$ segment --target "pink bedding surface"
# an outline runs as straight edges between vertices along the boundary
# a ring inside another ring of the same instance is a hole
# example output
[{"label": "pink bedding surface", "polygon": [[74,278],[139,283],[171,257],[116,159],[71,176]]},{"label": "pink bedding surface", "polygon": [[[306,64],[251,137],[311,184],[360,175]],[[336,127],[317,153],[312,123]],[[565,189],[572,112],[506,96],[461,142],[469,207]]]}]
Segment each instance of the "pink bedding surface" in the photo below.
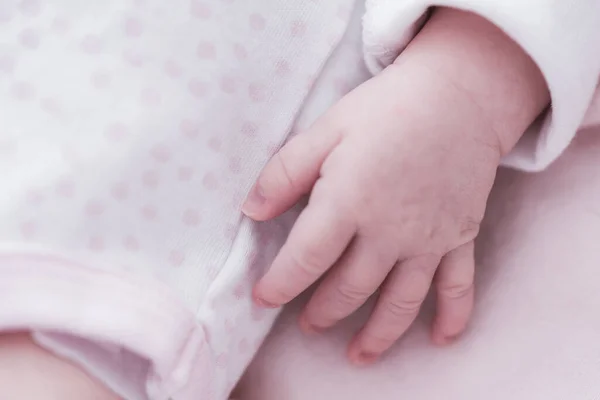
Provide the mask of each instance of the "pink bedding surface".
[{"label": "pink bedding surface", "polygon": [[[457,343],[445,348],[437,348],[430,343],[428,335],[432,309],[428,304],[411,330],[378,365],[364,368],[353,367],[345,358],[345,347],[351,336],[365,320],[369,312],[369,305],[331,331],[307,338],[297,329],[296,316],[306,297],[288,307],[238,387],[237,395],[240,400],[342,400],[396,399],[419,400],[594,400],[600,398],[600,127],[583,129],[566,153],[544,173],[530,174],[501,169],[489,204],[488,213],[478,242],[477,299],[475,314],[469,330]],[[599,115],[589,115],[588,122],[600,121]]]}]

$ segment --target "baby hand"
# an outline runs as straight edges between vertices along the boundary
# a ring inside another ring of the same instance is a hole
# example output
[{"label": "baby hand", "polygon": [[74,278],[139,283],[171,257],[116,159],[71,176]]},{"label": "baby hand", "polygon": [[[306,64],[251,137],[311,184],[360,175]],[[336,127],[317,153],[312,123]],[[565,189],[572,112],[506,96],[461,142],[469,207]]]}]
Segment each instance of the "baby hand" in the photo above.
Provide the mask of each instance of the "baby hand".
[{"label": "baby hand", "polygon": [[356,363],[372,362],[402,335],[413,321],[435,278],[438,311],[433,335],[435,341],[445,344],[464,329],[472,308],[474,267],[473,240],[477,235],[500,156],[497,140],[492,135],[484,136],[474,129],[464,132],[460,115],[439,116],[403,103],[393,92],[403,86],[400,69],[390,68],[343,99],[308,131],[291,140],[267,165],[244,209],[249,216],[257,220],[271,219],[291,207],[302,196],[310,192],[310,201],[293,228],[287,241],[268,272],[256,287],[255,296],[262,304],[277,306],[287,303],[328,272],[300,317],[304,329],[317,331],[331,326],[357,309],[381,286],[381,290],[371,318],[350,346],[349,355]]},{"label": "baby hand", "polygon": [[370,319],[349,345],[349,358],[360,365],[373,362],[399,338],[411,324],[432,284],[437,294],[437,311],[431,338],[438,344],[448,343],[465,328],[473,306],[474,240],[477,235],[500,158],[510,150],[527,127],[547,105],[548,93],[544,80],[533,61],[501,31],[480,17],[456,10],[439,9],[395,64],[345,97],[304,133],[294,138],[268,163],[244,206],[244,213],[256,220],[268,220],[284,212],[306,194],[310,194],[309,204],[302,212],[270,269],[255,288],[254,296],[260,304],[276,307],[285,304],[319,279],[323,279],[301,315],[301,324],[306,331],[316,331],[330,327],[353,312],[379,289],[377,301]]}]

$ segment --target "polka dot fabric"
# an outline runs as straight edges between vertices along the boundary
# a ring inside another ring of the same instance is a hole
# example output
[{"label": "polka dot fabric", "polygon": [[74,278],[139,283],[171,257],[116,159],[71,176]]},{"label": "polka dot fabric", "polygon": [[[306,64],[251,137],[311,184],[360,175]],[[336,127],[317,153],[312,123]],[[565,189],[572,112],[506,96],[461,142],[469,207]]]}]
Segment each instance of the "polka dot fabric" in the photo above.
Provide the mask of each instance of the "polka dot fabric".
[{"label": "polka dot fabric", "polygon": [[[3,171],[0,204],[0,301],[11,306],[0,308],[0,329],[26,328],[35,331],[39,343],[78,362],[126,399],[225,399],[272,325],[276,312],[255,308],[250,299],[251,288],[283,243],[295,213],[272,223],[256,224],[244,218],[238,208],[264,163],[290,135],[317,83],[322,83],[321,105],[312,108],[315,115],[341,95],[360,75],[354,65],[344,77],[332,76],[327,85],[319,80],[348,27],[353,0],[314,0],[301,2],[221,0],[106,0],[98,3],[75,0],[3,0],[0,5],[0,165]],[[359,45],[351,50],[354,64],[361,65]]]},{"label": "polka dot fabric", "polygon": [[[296,214],[292,212],[273,223],[256,224],[244,218],[238,208],[263,165],[290,135],[305,128],[338,99],[391,62],[399,54],[423,22],[430,2],[385,0],[170,0],[1,0],[0,5],[0,167],[2,171],[0,209],[0,330],[31,329],[38,343],[82,366],[126,400],[225,400],[272,325],[277,312],[259,309],[252,304],[250,290],[281,246]],[[551,121],[562,119],[562,133],[540,133],[539,148],[548,147],[534,166],[546,165],[571,138],[590,97],[581,90],[568,115],[554,105]],[[572,45],[560,38],[591,38],[595,35],[563,35],[551,18],[546,22],[562,49],[574,49],[589,57],[589,46]],[[547,77],[557,95],[572,92],[572,81],[557,73]],[[566,29],[580,23],[573,7],[565,6]],[[568,75],[597,80],[590,67],[581,71],[572,66]],[[472,3],[447,0],[448,5],[471,8]],[[522,1],[493,4],[516,8]],[[523,161],[516,166],[531,170],[534,165]],[[548,48],[534,43],[523,48]]]}]

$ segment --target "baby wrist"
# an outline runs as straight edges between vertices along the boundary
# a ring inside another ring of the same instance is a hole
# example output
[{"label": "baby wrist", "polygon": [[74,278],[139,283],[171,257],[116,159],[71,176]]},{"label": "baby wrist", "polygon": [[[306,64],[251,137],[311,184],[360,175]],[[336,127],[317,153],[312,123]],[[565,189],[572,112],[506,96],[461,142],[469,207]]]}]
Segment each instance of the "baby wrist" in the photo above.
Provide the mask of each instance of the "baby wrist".
[{"label": "baby wrist", "polygon": [[396,64],[416,63],[432,70],[448,83],[443,90],[455,91],[456,98],[472,102],[473,109],[488,127],[490,134],[496,135],[501,155],[506,155],[514,146],[528,127],[549,104],[549,92],[545,81],[536,64],[522,48],[497,27],[485,19],[472,13],[446,8],[440,8],[435,11],[426,25],[396,61]]}]

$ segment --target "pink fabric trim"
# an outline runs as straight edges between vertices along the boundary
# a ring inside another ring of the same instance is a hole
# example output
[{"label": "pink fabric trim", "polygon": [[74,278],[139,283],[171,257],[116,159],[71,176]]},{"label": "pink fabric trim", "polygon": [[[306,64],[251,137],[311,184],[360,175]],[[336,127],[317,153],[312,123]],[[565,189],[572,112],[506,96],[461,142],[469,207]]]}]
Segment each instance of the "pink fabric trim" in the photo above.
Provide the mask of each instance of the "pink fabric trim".
[{"label": "pink fabric trim", "polygon": [[147,389],[151,398],[166,398],[170,396],[175,400],[184,400],[201,397],[209,399],[208,393],[212,393],[212,355],[201,326],[195,322],[194,317],[168,290],[157,282],[139,280],[126,274],[116,274],[93,268],[54,256],[42,256],[22,254],[0,255],[0,305],[0,330],[39,330],[60,332],[78,336],[101,343],[114,343],[150,361],[153,367],[147,382]]}]

